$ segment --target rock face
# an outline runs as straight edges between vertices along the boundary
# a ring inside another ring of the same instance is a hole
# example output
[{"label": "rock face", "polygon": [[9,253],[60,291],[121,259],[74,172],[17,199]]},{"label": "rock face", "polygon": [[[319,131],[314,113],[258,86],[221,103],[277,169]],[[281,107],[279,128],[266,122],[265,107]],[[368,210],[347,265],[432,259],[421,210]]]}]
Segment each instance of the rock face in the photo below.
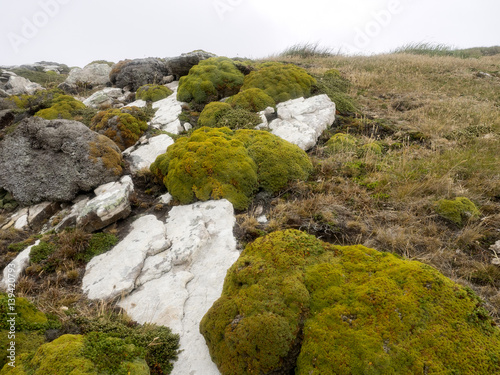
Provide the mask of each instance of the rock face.
[{"label": "rock face", "polygon": [[165,60],[156,58],[147,58],[145,59],[126,60],[118,63],[113,66],[109,77],[112,84],[120,88],[128,87],[132,91],[136,91],[141,86],[147,84],[158,84],[162,82],[164,77],[169,75],[169,70]]},{"label": "rock face", "polygon": [[212,362],[203,338],[199,332],[199,324],[202,317],[220,295],[226,271],[239,256],[232,230],[235,223],[232,204],[225,200],[219,200],[174,207],[170,212],[165,224],[151,215],[142,217],[133,222],[131,231],[125,239],[108,252],[91,260],[83,280],[83,290],[91,299],[108,299],[124,295],[119,305],[124,308],[133,319],[141,323],[149,322],[168,326],[181,336],[180,344],[182,350],[171,374],[215,375],[220,373]]},{"label": "rock face", "polygon": [[84,207],[77,218],[76,223],[86,231],[91,232],[101,229],[119,220],[127,217],[131,212],[131,208],[129,199],[130,195],[134,190],[134,185],[130,176],[123,176],[120,181],[108,183],[99,187],[95,190],[96,197],[89,201]]},{"label": "rock face", "polygon": [[96,92],[82,102],[88,107],[96,108],[107,107],[105,108],[113,107],[118,105],[122,105],[127,99],[127,95],[121,89],[115,88],[106,88]]},{"label": "rock face", "polygon": [[8,265],[4,268],[3,273],[3,277],[0,283],[0,290],[4,290],[8,289],[8,284],[15,284],[26,268],[29,264],[31,248],[38,245],[41,242],[38,239],[34,244],[28,247],[24,250]]},{"label": "rock face", "polygon": [[284,102],[277,105],[277,110],[278,118],[272,121],[269,125],[272,133],[292,143],[297,145],[304,150],[308,150],[315,146],[317,140],[323,131],[335,121],[335,104],[324,94],[306,99],[300,98]]},{"label": "rock face", "polygon": [[36,117],[23,120],[12,134],[5,138],[0,144],[0,186],[12,193],[16,200],[28,204],[38,203],[46,200],[51,201],[69,201],[75,198],[79,190],[88,191],[105,183],[117,180],[122,172],[121,165],[121,155],[117,146],[109,139],[92,131],[80,122],[65,120],[55,120],[49,121]]},{"label": "rock face", "polygon": [[202,51],[193,51],[191,52],[182,54],[176,57],[166,58],[166,62],[168,67],[171,74],[175,76],[177,80],[182,76],[187,75],[192,66],[196,65],[201,61],[212,57],[216,57],[216,55],[208,52]]},{"label": "rock face", "polygon": [[0,88],[4,91],[9,95],[23,95],[21,94],[33,95],[36,91],[45,89],[37,83],[32,82],[24,77],[19,76],[12,72],[6,71],[2,71],[0,78]]},{"label": "rock face", "polygon": [[175,142],[171,137],[165,134],[160,135],[149,139],[146,144],[139,145],[127,150],[123,153],[125,157],[130,163],[130,169],[132,173],[134,173],[142,169],[147,168],[155,161],[158,156],[166,152],[166,148]]},{"label": "rock face", "polygon": [[109,75],[111,71],[111,67],[107,64],[102,64],[96,63],[94,64],[90,64],[84,67],[83,69],[79,68],[73,68],[70,72],[66,80],[60,87],[66,90],[71,89],[75,90],[80,87],[88,88],[92,89],[101,86],[106,86],[109,82]]},{"label": "rock face", "polygon": [[173,134],[178,134],[186,129],[182,125],[178,117],[182,112],[182,102],[180,102],[176,99],[177,95],[178,83],[175,85],[169,85],[173,92],[170,96],[166,98],[153,103],[153,108],[158,109],[150,123],[151,126],[158,129],[164,130]]}]

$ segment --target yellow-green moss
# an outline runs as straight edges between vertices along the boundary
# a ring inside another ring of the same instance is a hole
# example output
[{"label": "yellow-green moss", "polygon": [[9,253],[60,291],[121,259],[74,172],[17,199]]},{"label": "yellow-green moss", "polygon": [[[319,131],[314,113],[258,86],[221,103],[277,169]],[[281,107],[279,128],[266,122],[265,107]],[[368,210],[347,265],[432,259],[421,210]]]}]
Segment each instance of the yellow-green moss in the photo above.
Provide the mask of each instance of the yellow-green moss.
[{"label": "yellow-green moss", "polygon": [[205,337],[212,357],[222,374],[288,373],[294,370],[297,375],[350,374],[485,374],[500,373],[500,333],[472,291],[460,287],[431,267],[418,262],[402,260],[391,254],[381,252],[361,246],[332,246],[300,231],[288,230],[270,234],[247,246],[236,263],[228,271],[221,296],[203,318],[199,328]]},{"label": "yellow-green moss", "polygon": [[50,90],[38,90],[35,94],[31,95],[25,95],[11,96],[6,99],[15,104],[19,109],[23,109],[28,110],[33,114],[38,111],[42,109],[49,108],[52,104],[53,100],[65,93],[59,89],[52,89]]},{"label": "yellow-green moss", "polygon": [[276,104],[272,97],[267,94],[262,90],[258,88],[251,88],[243,91],[231,97],[226,101],[234,107],[241,108],[253,112],[259,112],[264,110],[268,107],[275,107]]},{"label": "yellow-green moss", "polygon": [[66,95],[58,95],[53,101],[52,99],[52,104],[49,108],[43,109],[35,113],[35,116],[43,118],[47,120],[62,119],[73,119],[77,111],[85,109],[86,107],[83,103],[77,100],[70,96]]},{"label": "yellow-green moss", "polygon": [[285,187],[290,181],[307,179],[313,168],[310,160],[307,154],[297,146],[289,142],[266,131],[262,131],[242,129],[235,132],[235,139],[241,141],[247,149],[249,155],[257,165],[257,172],[260,187],[267,191],[274,193]]},{"label": "yellow-green moss", "polygon": [[156,85],[148,84],[140,87],[138,89],[135,96],[136,100],[141,100],[155,102],[162,99],[166,98],[174,92],[167,87],[162,85]]},{"label": "yellow-green moss", "polygon": [[215,101],[217,102],[212,102],[206,105],[200,115],[198,119],[198,125],[201,127],[205,126],[210,127],[217,127],[217,123],[221,116],[227,112],[231,110],[231,106],[228,104],[223,102],[219,102]]},{"label": "yellow-green moss", "polygon": [[107,137],[99,134],[95,142],[89,142],[89,159],[93,161],[95,164],[100,162],[108,169],[113,171],[114,174],[118,176],[122,174],[122,169],[121,164],[122,160],[122,156],[116,144],[111,140]]},{"label": "yellow-green moss", "polygon": [[257,168],[242,143],[232,138],[232,131],[227,128],[216,129],[203,127],[197,130],[188,138],[181,138],[168,148],[167,153],[158,157],[151,167],[151,171],[158,177],[162,179],[169,192],[183,204],[191,203],[198,199],[204,201],[211,199],[227,198],[238,209],[243,209],[247,207],[253,194],[257,187]]},{"label": "yellow-green moss", "polygon": [[120,109],[112,109],[99,112],[92,120],[91,125],[91,129],[106,136],[115,142],[122,151],[134,145],[143,134],[147,130],[148,126],[146,122],[133,115],[134,112],[125,107]]},{"label": "yellow-green moss", "polygon": [[223,57],[214,57],[202,61],[197,65],[191,68],[188,75],[180,78],[177,99],[184,102],[193,102],[196,104],[205,104],[236,94],[242,86],[244,77],[242,73],[237,68],[231,59]]},{"label": "yellow-green moss", "polygon": [[480,216],[480,212],[474,203],[467,198],[463,197],[458,197],[453,200],[443,199],[436,202],[434,207],[436,212],[441,216],[446,219],[447,219],[460,226],[464,225],[468,220],[472,219],[476,219]]},{"label": "yellow-green moss", "polygon": [[233,131],[228,128],[204,128],[194,131],[189,138],[181,138],[167,149],[167,153],[159,156],[150,168],[153,174],[164,183],[171,194],[183,204],[191,203],[197,199],[203,200],[227,198],[238,209],[246,209],[255,191],[260,187],[271,192],[275,192],[282,188],[291,180],[307,178],[312,168],[309,158],[301,149],[280,138],[265,131],[249,130],[241,130]]},{"label": "yellow-green moss", "polygon": [[353,152],[357,150],[357,144],[358,142],[356,138],[351,135],[343,133],[337,133],[329,139],[325,145],[327,148],[327,150],[333,153],[344,151],[349,151]]},{"label": "yellow-green moss", "polygon": [[268,95],[277,103],[283,102],[292,99],[310,96],[312,87],[317,81],[312,77],[303,69],[291,64],[285,64],[274,62],[270,62],[261,65],[260,69],[252,72],[246,76],[241,91],[253,88],[258,88],[262,90]]}]

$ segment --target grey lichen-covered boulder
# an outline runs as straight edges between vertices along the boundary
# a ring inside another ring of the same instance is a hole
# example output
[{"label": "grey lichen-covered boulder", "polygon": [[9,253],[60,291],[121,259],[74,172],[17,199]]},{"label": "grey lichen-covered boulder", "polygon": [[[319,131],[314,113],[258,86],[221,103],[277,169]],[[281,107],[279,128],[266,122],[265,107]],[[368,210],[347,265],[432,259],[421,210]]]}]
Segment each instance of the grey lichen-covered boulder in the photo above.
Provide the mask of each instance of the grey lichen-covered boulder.
[{"label": "grey lichen-covered boulder", "polygon": [[125,60],[121,61],[113,66],[109,77],[111,83],[117,87],[122,88],[126,87],[132,91],[136,91],[141,86],[147,84],[157,84],[162,82],[164,77],[169,75],[169,70],[165,60],[157,58],[144,58],[146,59]]},{"label": "grey lichen-covered boulder", "polygon": [[166,60],[170,73],[175,76],[176,79],[179,79],[180,77],[188,74],[190,69],[201,61],[212,57],[216,57],[216,55],[212,53],[200,50],[182,54],[179,56],[174,57],[166,58]]},{"label": "grey lichen-covered boulder", "polygon": [[109,82],[109,75],[111,71],[111,67],[108,64],[94,63],[88,65],[83,68],[73,68],[70,72],[67,79],[58,87],[68,92],[75,92],[82,88],[87,89],[92,89],[106,86]]},{"label": "grey lichen-covered boulder", "polygon": [[122,173],[122,156],[116,144],[108,138],[93,131],[80,122],[67,120],[49,120],[33,117],[24,120],[17,126],[16,130],[0,143],[0,186],[12,193],[17,201],[27,204],[32,204],[47,200],[52,201],[69,201],[75,198],[79,191],[89,191],[103,184],[117,180]]},{"label": "grey lichen-covered boulder", "polygon": [[12,72],[8,71],[1,71],[0,78],[0,88],[4,91],[9,95],[33,95],[36,91],[45,89],[39,84],[33,82]]}]

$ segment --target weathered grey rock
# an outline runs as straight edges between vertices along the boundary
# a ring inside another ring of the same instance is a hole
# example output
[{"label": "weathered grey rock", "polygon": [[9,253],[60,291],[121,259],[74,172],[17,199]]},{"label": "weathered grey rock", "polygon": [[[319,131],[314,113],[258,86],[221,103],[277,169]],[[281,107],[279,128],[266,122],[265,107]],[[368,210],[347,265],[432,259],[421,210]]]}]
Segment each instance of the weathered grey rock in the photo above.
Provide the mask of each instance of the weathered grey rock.
[{"label": "weathered grey rock", "polygon": [[0,130],[1,130],[13,124],[14,123],[15,115],[13,110],[9,109],[4,109],[6,110],[0,110]]},{"label": "weathered grey rock", "polygon": [[146,59],[124,60],[114,65],[110,74],[110,80],[116,87],[123,88],[127,87],[131,91],[136,91],[141,86],[147,84],[161,84],[164,77],[170,75],[169,70],[165,60],[157,58],[144,58]]},{"label": "weathered grey rock", "polygon": [[77,89],[78,88],[86,88],[90,89],[102,86],[106,86],[109,82],[109,75],[111,71],[111,67],[107,64],[94,63],[88,65],[83,68],[73,68],[70,72],[62,87],[60,84],[60,88],[66,89],[71,88]]},{"label": "weathered grey rock", "polygon": [[88,107],[96,108],[98,109],[102,107],[106,107],[108,108],[116,105],[117,104],[122,104],[123,102],[124,93],[122,89],[116,88],[106,88],[96,92],[82,102]]},{"label": "weathered grey rock", "polygon": [[155,161],[158,156],[166,152],[166,148],[175,142],[171,137],[165,134],[160,135],[155,137],[149,138],[145,144],[140,144],[133,147],[133,150],[126,150],[124,153],[125,159],[129,161],[130,165],[130,171],[133,173],[145,168],[149,168],[151,164]]},{"label": "weathered grey rock", "polygon": [[122,172],[120,151],[114,142],[103,136],[98,134],[79,122],[66,120],[46,120],[35,117],[22,120],[13,133],[5,138],[0,144],[0,186],[11,193],[17,201],[29,204],[39,203],[46,200],[51,201],[69,201],[75,198],[79,191],[89,191],[102,184],[117,180]]},{"label": "weathered grey rock", "polygon": [[18,67],[18,68],[31,70],[34,71],[40,71],[47,72],[52,71],[58,73],[58,74],[67,73],[70,71],[69,67],[65,64],[56,63],[56,62],[41,61],[33,64],[25,64]]},{"label": "weathered grey rock", "polygon": [[15,285],[29,264],[31,248],[38,245],[41,242],[38,239],[34,244],[28,247],[24,250],[11,262],[4,268],[3,273],[3,277],[0,283],[0,290],[6,290],[9,288],[9,284]]},{"label": "weathered grey rock", "polygon": [[490,250],[492,251],[494,255],[492,259],[491,263],[495,265],[500,266],[500,240],[498,241],[496,241],[496,243],[490,246]]},{"label": "weathered grey rock", "polygon": [[327,127],[332,125],[335,119],[335,104],[329,99],[327,95],[320,95],[306,99],[300,98],[281,103],[277,105],[277,110],[278,118],[272,121],[269,125],[272,133],[294,144],[307,151],[316,145],[317,140],[321,134]]},{"label": "weathered grey rock", "polygon": [[[4,90],[8,95],[22,95],[24,94],[29,95],[33,95],[37,91],[44,89],[40,84],[32,82],[25,78],[17,75],[11,72],[3,71],[1,75],[2,77],[2,82],[5,82],[4,84],[0,85],[0,89]],[[5,83],[6,77],[8,79]]]},{"label": "weathered grey rock", "polygon": [[182,76],[187,75],[192,67],[196,65],[201,61],[212,57],[216,57],[216,55],[212,53],[199,50],[200,51],[194,51],[187,53],[181,54],[180,56],[167,58],[165,59],[169,70],[170,74],[174,75],[177,80]]},{"label": "weathered grey rock", "polygon": [[154,128],[163,130],[174,134],[178,134],[185,130],[178,117],[182,112],[182,102],[176,101],[178,84],[176,81],[176,85],[172,85],[169,87],[173,90],[173,94],[166,98],[153,103],[153,108],[158,109],[149,124]]},{"label": "weathered grey rock", "polygon": [[57,233],[64,229],[68,227],[72,227],[76,226],[78,216],[79,216],[90,199],[86,196],[77,196],[72,205],[66,208],[65,208],[49,219],[49,224],[42,229],[42,233],[45,233],[53,229]]},{"label": "weathered grey rock", "polygon": [[83,282],[83,289],[92,299],[109,299],[120,295],[122,298],[119,304],[133,319],[141,323],[149,322],[171,327],[173,331],[180,334],[181,352],[171,374],[218,375],[219,371],[211,359],[203,337],[199,332],[199,323],[206,312],[220,295],[227,270],[239,257],[233,232],[235,221],[232,205],[226,200],[219,200],[174,207],[169,214],[165,225],[153,216],[147,216],[140,218],[133,223],[131,231],[124,240],[107,253],[94,258],[88,265]]},{"label": "weathered grey rock", "polygon": [[79,214],[76,221],[77,225],[81,227],[88,232],[92,232],[103,228],[121,219],[128,217],[131,212],[131,207],[129,198],[134,189],[134,185],[131,176],[123,176],[120,181],[108,183],[99,187],[95,190],[96,197],[89,201],[87,203]]}]

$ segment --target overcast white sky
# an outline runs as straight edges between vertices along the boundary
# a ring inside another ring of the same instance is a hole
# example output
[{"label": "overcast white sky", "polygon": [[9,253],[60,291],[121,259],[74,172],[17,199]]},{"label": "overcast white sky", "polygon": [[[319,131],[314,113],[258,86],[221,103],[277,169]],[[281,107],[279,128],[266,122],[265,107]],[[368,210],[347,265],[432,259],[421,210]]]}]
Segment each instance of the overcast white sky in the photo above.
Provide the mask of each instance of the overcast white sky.
[{"label": "overcast white sky", "polygon": [[406,43],[417,42],[439,43],[461,48],[500,45],[500,0],[342,0],[185,0],[181,1],[161,0],[0,0],[1,19],[0,28],[0,65],[14,65],[44,60],[64,63],[70,66],[83,66],[94,60],[102,59],[115,62],[127,58],[160,57],[174,56],[200,48],[224,56],[258,58],[279,52],[292,44],[304,42],[318,42],[323,46],[344,52],[365,54],[387,52]]}]

